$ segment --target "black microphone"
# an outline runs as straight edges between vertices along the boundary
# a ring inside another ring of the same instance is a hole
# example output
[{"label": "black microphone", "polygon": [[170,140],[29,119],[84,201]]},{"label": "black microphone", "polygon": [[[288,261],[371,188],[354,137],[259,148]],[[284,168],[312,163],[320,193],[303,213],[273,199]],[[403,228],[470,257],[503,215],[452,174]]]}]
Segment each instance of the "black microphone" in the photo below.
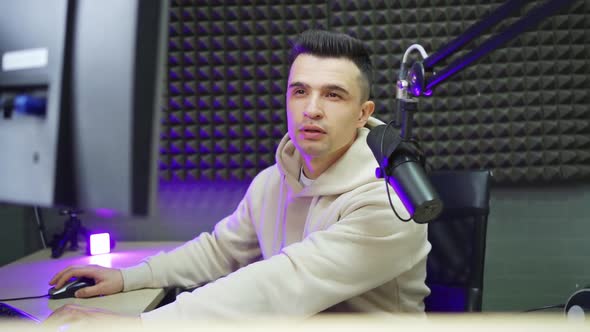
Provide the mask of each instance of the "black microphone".
[{"label": "black microphone", "polygon": [[423,166],[424,156],[416,143],[402,139],[399,130],[389,125],[381,125],[372,129],[367,137],[367,142],[375,157],[381,167],[376,169],[376,177],[381,178],[385,177],[397,194],[412,218],[417,223],[427,223],[439,216],[443,208],[443,204],[426,175]]}]

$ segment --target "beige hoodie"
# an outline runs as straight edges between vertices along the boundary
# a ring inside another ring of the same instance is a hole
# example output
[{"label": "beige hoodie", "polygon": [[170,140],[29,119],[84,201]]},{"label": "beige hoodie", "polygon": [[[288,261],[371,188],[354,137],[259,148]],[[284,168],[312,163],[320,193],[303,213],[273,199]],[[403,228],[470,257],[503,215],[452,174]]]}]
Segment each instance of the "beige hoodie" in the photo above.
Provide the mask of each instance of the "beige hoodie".
[{"label": "beige hoodie", "polygon": [[[300,155],[287,135],[282,140],[276,154],[277,163],[258,174],[234,213],[219,222],[212,233],[204,233],[171,252],[159,254],[132,268],[123,269],[125,291],[146,287],[162,287],[171,286],[192,287],[207,283],[190,293],[181,293],[173,303],[143,314],[144,323],[154,319],[195,319],[200,318],[241,319],[271,316],[307,317],[326,310],[355,312],[410,313],[423,312],[423,298],[430,292],[424,283],[426,272],[426,258],[430,248],[427,238],[427,226],[398,220],[390,208],[383,180],[375,179],[376,161],[366,143],[367,128],[358,129],[358,137],[346,154],[307,187],[303,188],[298,180],[301,167]],[[390,190],[397,211],[406,217],[406,212],[394,191]],[[378,120],[370,119],[370,126],[379,124]]]}]

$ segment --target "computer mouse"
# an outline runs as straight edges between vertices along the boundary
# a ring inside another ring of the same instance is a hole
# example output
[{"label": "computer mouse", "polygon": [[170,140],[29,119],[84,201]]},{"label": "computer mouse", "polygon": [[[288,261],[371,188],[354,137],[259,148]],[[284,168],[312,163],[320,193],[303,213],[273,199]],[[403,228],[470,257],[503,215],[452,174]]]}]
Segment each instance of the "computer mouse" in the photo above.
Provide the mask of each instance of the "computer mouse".
[{"label": "computer mouse", "polygon": [[75,297],[75,292],[79,289],[90,286],[94,285],[95,283],[94,279],[88,278],[83,277],[81,278],[73,278],[71,279],[59,289],[57,289],[54,287],[50,288],[48,292],[50,299],[61,299],[66,298]]}]

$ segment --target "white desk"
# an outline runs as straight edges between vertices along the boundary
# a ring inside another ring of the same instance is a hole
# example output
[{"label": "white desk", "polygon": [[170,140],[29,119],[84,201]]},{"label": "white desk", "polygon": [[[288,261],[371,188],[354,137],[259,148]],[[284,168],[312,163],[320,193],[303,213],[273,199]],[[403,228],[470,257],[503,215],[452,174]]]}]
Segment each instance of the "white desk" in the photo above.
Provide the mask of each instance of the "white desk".
[{"label": "white desk", "polygon": [[[162,251],[168,251],[182,244],[182,242],[122,242],[117,244],[112,253],[94,256],[86,256],[83,251],[74,252],[66,251],[59,259],[52,259],[50,249],[44,249],[0,268],[0,299],[36,296],[47,294],[49,287],[48,282],[54,274],[71,265],[81,265],[94,264],[103,266],[120,268],[135,265],[144,258]],[[45,319],[56,309],[66,304],[73,303],[86,306],[101,308],[125,314],[136,314],[153,309],[165,297],[164,289],[142,289],[134,291],[99,297],[86,299],[71,298],[55,300],[44,298],[4,302],[22,310],[41,320]]]}]

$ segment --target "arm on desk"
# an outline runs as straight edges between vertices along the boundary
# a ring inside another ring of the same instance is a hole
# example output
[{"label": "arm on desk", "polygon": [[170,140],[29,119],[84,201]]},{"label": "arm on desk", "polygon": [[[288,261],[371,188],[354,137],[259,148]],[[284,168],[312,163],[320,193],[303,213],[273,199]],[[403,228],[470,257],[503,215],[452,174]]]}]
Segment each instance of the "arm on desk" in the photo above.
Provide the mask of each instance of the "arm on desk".
[{"label": "arm on desk", "polygon": [[121,271],[118,269],[104,267],[96,265],[87,265],[83,266],[71,266],[59,272],[48,282],[56,288],[61,288],[67,281],[73,277],[79,278],[82,277],[91,278],[95,280],[95,285],[79,289],[75,294],[76,297],[83,298],[91,297],[101,295],[108,295],[118,293],[123,290],[123,279]]}]

